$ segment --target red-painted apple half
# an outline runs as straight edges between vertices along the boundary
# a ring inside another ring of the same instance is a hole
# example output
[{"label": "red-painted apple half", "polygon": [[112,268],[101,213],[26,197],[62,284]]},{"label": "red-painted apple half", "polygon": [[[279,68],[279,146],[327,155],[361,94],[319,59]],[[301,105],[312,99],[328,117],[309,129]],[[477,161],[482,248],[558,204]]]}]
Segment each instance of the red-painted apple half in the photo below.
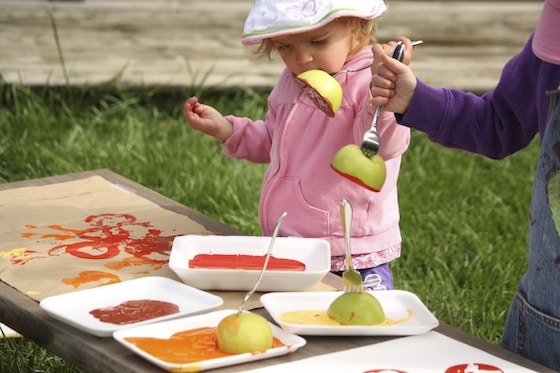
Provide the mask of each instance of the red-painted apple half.
[{"label": "red-painted apple half", "polygon": [[319,108],[329,116],[332,117],[336,114],[340,107],[342,100],[342,89],[339,82],[333,77],[323,70],[309,70],[302,73],[297,76],[297,82],[302,89]]},{"label": "red-painted apple half", "polygon": [[331,161],[331,168],[348,179],[374,192],[379,192],[383,187],[386,177],[386,167],[383,158],[377,154],[370,158],[366,157],[362,152],[359,146],[355,144],[349,144],[340,149],[334,156]]}]

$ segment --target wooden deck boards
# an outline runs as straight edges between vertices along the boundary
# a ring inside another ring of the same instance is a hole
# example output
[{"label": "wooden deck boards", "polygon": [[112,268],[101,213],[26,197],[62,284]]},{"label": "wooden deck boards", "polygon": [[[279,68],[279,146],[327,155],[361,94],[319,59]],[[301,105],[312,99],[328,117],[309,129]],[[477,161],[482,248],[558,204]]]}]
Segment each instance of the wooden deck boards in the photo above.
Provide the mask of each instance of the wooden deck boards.
[{"label": "wooden deck boards", "polygon": [[[272,87],[282,67],[281,62],[255,59],[241,46],[240,37],[246,15],[252,4],[251,0],[91,0],[80,1],[0,0],[0,73],[5,81],[33,85],[62,85],[67,83],[62,66],[66,68],[68,83],[72,85],[100,84],[117,77],[121,86],[162,85],[227,87],[232,86]],[[431,84],[450,86],[477,92],[492,88],[498,80],[503,64],[523,47],[537,22],[542,5],[541,0],[513,1],[410,1],[390,0],[388,11],[379,19],[378,36],[382,42],[401,35],[424,40],[425,44],[418,48],[412,65],[419,76]],[[49,13],[54,19],[64,59],[64,66],[60,60]]]}]

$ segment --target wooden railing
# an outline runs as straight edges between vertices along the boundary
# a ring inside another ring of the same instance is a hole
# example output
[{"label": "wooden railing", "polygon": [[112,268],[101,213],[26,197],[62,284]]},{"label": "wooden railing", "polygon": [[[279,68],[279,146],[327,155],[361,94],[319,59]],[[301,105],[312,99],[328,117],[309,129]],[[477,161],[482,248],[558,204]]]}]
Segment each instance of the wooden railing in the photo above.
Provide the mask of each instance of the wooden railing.
[{"label": "wooden railing", "polygon": [[[252,4],[250,0],[96,0],[78,1],[2,0],[0,4],[0,72],[5,80],[32,85],[58,85],[66,83],[56,44],[49,12],[54,20],[70,84],[97,84],[118,76],[121,85],[171,85],[175,86],[204,85],[216,87],[247,86],[268,88],[274,84],[282,68],[281,61],[256,60],[241,46],[240,37],[245,17]],[[401,35],[426,42],[417,49],[412,66],[420,77],[431,84],[450,86],[478,92],[492,88],[498,80],[503,64],[522,48],[536,25],[542,5],[541,0],[513,1],[409,1],[389,0],[389,10],[378,20],[378,37],[382,42]]]}]

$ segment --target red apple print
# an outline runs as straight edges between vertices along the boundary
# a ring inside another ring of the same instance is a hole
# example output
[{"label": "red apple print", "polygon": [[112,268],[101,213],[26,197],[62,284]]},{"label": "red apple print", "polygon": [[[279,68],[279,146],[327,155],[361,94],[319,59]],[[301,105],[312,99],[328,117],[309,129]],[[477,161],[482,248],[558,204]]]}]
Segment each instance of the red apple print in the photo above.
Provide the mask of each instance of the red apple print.
[{"label": "red apple print", "polygon": [[49,233],[35,233],[40,227],[28,225],[29,232],[25,232],[21,235],[26,238],[37,238],[54,240],[58,244],[48,251],[48,256],[55,256],[66,254],[82,259],[109,259],[115,257],[121,253],[125,253],[133,257],[141,259],[145,263],[150,263],[154,265],[161,265],[167,263],[174,236],[162,236],[160,230],[153,227],[150,222],[139,222],[136,217],[130,214],[107,213],[89,216],[83,221],[89,225],[84,229],[79,229],[57,225],[48,225]]},{"label": "red apple print", "polygon": [[488,364],[474,363],[467,364],[462,364],[453,366],[446,369],[445,373],[505,373],[501,369],[494,366]]}]

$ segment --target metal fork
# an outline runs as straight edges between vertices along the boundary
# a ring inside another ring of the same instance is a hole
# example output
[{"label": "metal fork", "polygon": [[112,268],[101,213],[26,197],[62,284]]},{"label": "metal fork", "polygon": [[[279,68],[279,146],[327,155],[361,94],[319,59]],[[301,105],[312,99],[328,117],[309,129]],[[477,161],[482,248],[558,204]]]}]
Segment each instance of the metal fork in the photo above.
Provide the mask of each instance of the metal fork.
[{"label": "metal fork", "polygon": [[257,289],[263,277],[269,261],[276,237],[277,237],[279,232],[280,226],[287,214],[287,212],[283,212],[279,218],[274,229],[269,245],[268,249],[263,266],[259,275],[252,289],[248,291],[238,307],[238,312],[240,315],[243,311],[243,307],[248,300],[253,294]]},{"label": "metal fork", "polygon": [[[370,128],[364,135],[360,148],[362,152],[367,158],[371,158],[378,153],[379,149],[381,145],[381,140],[379,135],[377,131],[377,123],[383,108],[382,106],[378,106],[375,110]],[[406,49],[404,45],[399,41],[395,46],[392,57],[402,62],[403,61]],[[424,42],[421,40],[413,41],[412,45],[415,46]]]},{"label": "metal fork", "polygon": [[340,211],[341,221],[344,233],[346,254],[346,259],[347,269],[342,274],[343,288],[345,292],[359,292],[363,291],[361,274],[356,270],[353,267],[351,259],[350,236],[352,216],[352,208],[350,204],[347,200],[343,199],[340,204]]}]

